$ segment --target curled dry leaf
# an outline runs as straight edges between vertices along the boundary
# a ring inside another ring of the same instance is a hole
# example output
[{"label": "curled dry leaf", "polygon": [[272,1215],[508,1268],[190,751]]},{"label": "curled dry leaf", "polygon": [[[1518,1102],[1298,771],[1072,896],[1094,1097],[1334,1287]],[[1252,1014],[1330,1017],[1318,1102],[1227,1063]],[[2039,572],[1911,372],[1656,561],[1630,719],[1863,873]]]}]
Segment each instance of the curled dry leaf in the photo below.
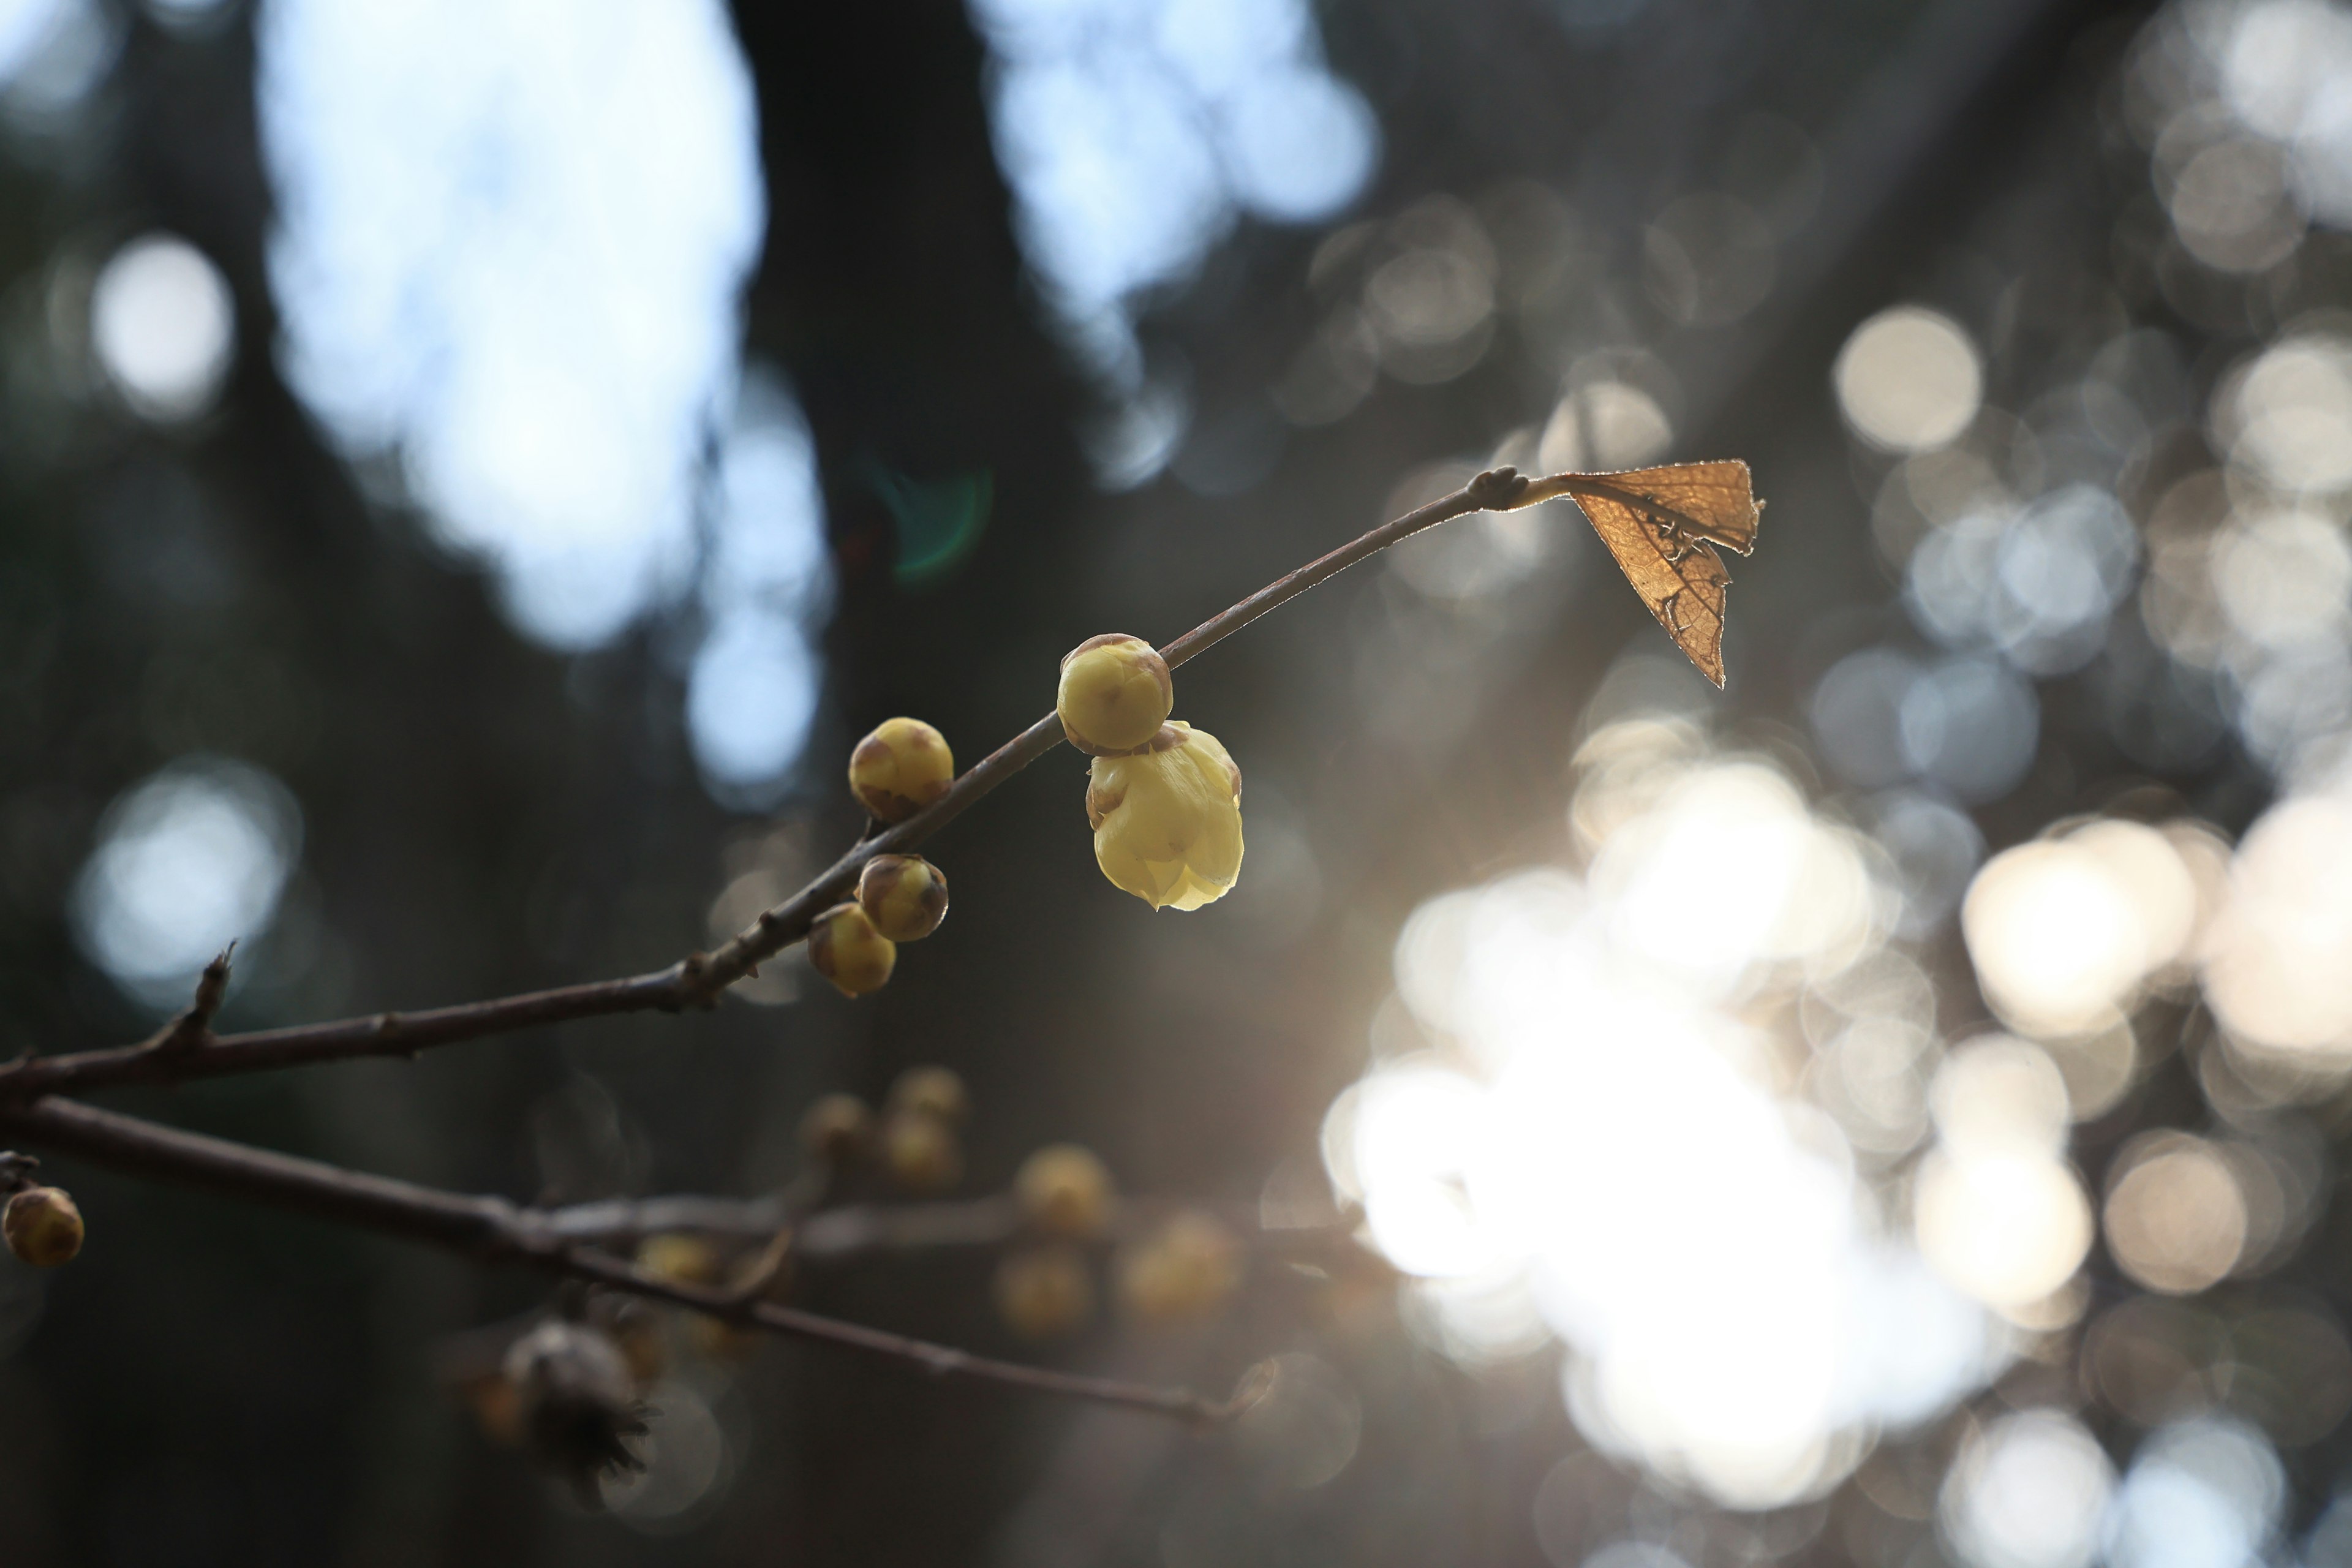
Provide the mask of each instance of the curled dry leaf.
[{"label": "curled dry leaf", "polygon": [[1514,508],[1568,495],[1577,502],[1643,603],[1699,670],[1720,689],[1726,679],[1721,650],[1729,575],[1714,547],[1718,545],[1746,555],[1754,545],[1761,512],[1745,462],[1731,460],[1676,465],[1608,474],[1568,474],[1533,479],[1510,500]]}]

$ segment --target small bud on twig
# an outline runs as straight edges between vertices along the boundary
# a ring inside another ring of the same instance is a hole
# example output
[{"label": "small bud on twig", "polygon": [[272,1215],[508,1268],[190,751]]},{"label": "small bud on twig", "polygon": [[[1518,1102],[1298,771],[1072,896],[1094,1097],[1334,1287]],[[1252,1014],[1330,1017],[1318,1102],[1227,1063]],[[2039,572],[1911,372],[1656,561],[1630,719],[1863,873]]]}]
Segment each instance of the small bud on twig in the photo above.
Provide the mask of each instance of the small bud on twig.
[{"label": "small bud on twig", "polygon": [[872,1140],[874,1118],[866,1106],[855,1096],[837,1092],[823,1096],[812,1105],[802,1120],[800,1135],[806,1155],[838,1172],[862,1158]]},{"label": "small bud on twig", "polygon": [[1112,1182],[1102,1162],[1087,1149],[1075,1144],[1058,1144],[1038,1149],[1026,1159],[1016,1174],[1013,1188],[1026,1219],[1040,1231],[1055,1236],[1084,1239],[1100,1234],[1108,1224]]},{"label": "small bud on twig", "polygon": [[891,1178],[900,1186],[917,1193],[940,1192],[953,1186],[961,1175],[963,1161],[960,1144],[952,1126],[942,1117],[917,1110],[895,1110],[886,1116],[880,1132],[883,1163]]},{"label": "small bud on twig", "polygon": [[896,944],[877,931],[865,910],[856,903],[842,903],[822,913],[812,925],[806,948],[813,966],[845,995],[855,997],[877,990],[887,981],[895,965]]},{"label": "small bud on twig", "polygon": [[1066,739],[1076,749],[1092,755],[1119,754],[1148,743],[1157,732],[1172,708],[1172,678],[1163,657],[1144,639],[1122,634],[1108,634],[1089,638],[1062,658],[1055,710]]},{"label": "small bud on twig", "polygon": [[76,1204],[61,1188],[34,1185],[14,1194],[0,1213],[0,1231],[12,1253],[22,1262],[35,1267],[54,1268],[70,1261],[78,1255],[84,1239],[84,1224]]},{"label": "small bud on twig", "polygon": [[861,872],[856,899],[881,934],[895,942],[917,941],[932,933],[940,924],[949,907],[948,881],[936,867],[919,857],[883,855],[871,858]]},{"label": "small bud on twig", "polygon": [[950,1124],[962,1122],[970,1113],[969,1095],[960,1076],[945,1067],[925,1066],[908,1068],[895,1080],[887,1095],[887,1105],[890,1110],[916,1112],[936,1117]]},{"label": "small bud on twig", "polygon": [[1007,1254],[998,1267],[993,1292],[1001,1317],[1017,1333],[1031,1339],[1048,1339],[1070,1333],[1085,1326],[1094,1312],[1095,1289],[1085,1258],[1074,1247],[1058,1243],[1021,1248]]},{"label": "small bud on twig", "polygon": [[720,1277],[723,1266],[716,1249],[700,1237],[671,1233],[647,1237],[640,1243],[635,1262],[637,1271],[651,1278],[698,1286],[715,1284]]},{"label": "small bud on twig", "polygon": [[875,820],[887,825],[902,821],[945,794],[956,774],[951,752],[939,730],[919,720],[899,716],[886,721],[856,743],[847,773],[853,793]]}]

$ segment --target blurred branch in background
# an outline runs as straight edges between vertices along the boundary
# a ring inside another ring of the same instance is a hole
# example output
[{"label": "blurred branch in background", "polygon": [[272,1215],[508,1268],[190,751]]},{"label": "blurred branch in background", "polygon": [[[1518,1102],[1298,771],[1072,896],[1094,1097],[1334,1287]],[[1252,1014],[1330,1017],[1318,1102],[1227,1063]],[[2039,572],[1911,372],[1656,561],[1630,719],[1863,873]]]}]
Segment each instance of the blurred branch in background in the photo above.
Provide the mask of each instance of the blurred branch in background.
[{"label": "blurred branch in background", "polygon": [[933,1375],[969,1377],[1049,1395],[1109,1404],[1213,1424],[1230,1419],[1241,1406],[1178,1390],[1155,1389],[1010,1363],[835,1320],[691,1281],[649,1276],[628,1261],[573,1242],[542,1211],[518,1207],[501,1199],[453,1194],[226,1142],[71,1102],[46,1099],[0,1109],[0,1127],[12,1136],[155,1181],[178,1183],[494,1260],[512,1260],[547,1273],[685,1308],[724,1321],[912,1363]]}]

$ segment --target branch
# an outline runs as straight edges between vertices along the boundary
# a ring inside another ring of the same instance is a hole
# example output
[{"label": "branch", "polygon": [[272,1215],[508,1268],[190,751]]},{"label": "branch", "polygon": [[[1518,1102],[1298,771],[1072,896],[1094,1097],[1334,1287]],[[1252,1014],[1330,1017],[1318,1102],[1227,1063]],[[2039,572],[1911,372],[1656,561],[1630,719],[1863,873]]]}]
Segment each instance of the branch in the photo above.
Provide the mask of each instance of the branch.
[{"label": "branch", "polygon": [[135,1175],[210,1190],[492,1260],[520,1262],[550,1274],[706,1313],[728,1321],[910,1363],[935,1375],[962,1376],[1035,1392],[1217,1425],[1239,1413],[1244,1397],[1218,1402],[1182,1389],[1161,1388],[1013,1363],[770,1302],[742,1300],[730,1291],[643,1275],[625,1260],[587,1247],[563,1235],[547,1211],[520,1207],[502,1198],[452,1194],[193,1133],[68,1100],[42,1099],[0,1105],[0,1133]]},{"label": "branch", "polygon": [[[1058,720],[1050,712],[958,777],[941,798],[908,819],[856,844],[827,870],[707,955],[698,952],[656,973],[413,1013],[387,1013],[326,1023],[218,1037],[202,1031],[184,1048],[165,1051],[137,1046],[26,1058],[0,1068],[0,1102],[136,1084],[174,1082],[365,1058],[412,1057],[422,1050],[544,1025],[615,1014],[710,1007],[724,990],[807,934],[817,914],[849,896],[867,859],[913,851],[990,792],[1063,742]],[[1404,538],[1469,511],[1513,506],[1529,483],[1508,468],[1480,474],[1465,487],[1369,531],[1257,591],[1160,649],[1172,669],[1263,615]]]},{"label": "branch", "polygon": [[[973,1199],[906,1204],[859,1204],[824,1210],[805,1217],[795,1231],[791,1255],[803,1262],[838,1264],[880,1255],[999,1247],[1031,1234],[1029,1220],[1016,1198],[1003,1193]],[[683,1233],[751,1242],[768,1240],[784,1222],[785,1205],[774,1196],[745,1200],[700,1195],[675,1195],[579,1204],[544,1211],[550,1231],[568,1241],[628,1246],[652,1235]],[[1252,1212],[1219,1211],[1218,1215],[1256,1250],[1303,1258],[1339,1251],[1370,1259],[1355,1244],[1356,1220],[1345,1215],[1329,1224],[1269,1228],[1260,1226]],[[1204,1206],[1168,1200],[1121,1199],[1098,1242],[1112,1243],[1148,1236],[1172,1213]]]}]

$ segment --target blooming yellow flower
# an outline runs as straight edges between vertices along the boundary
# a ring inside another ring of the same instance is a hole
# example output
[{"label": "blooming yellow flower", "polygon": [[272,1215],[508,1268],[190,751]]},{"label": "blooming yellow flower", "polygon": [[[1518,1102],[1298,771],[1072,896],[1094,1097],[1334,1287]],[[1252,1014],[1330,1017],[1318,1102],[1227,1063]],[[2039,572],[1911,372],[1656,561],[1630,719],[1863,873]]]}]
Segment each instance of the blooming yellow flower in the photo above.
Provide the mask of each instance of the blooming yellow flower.
[{"label": "blooming yellow flower", "polygon": [[1095,758],[1086,801],[1099,867],[1113,884],[1160,909],[1193,910],[1222,898],[1235,884],[1244,851],[1238,768],[1216,738],[1180,721],[1170,721],[1147,749],[1132,754]]},{"label": "blooming yellow flower", "polygon": [[1076,749],[1094,755],[1115,754],[1150,744],[1169,716],[1172,703],[1172,680],[1165,660],[1147,641],[1126,634],[1105,634],[1083,642],[1062,660],[1055,708],[1066,738]]}]

